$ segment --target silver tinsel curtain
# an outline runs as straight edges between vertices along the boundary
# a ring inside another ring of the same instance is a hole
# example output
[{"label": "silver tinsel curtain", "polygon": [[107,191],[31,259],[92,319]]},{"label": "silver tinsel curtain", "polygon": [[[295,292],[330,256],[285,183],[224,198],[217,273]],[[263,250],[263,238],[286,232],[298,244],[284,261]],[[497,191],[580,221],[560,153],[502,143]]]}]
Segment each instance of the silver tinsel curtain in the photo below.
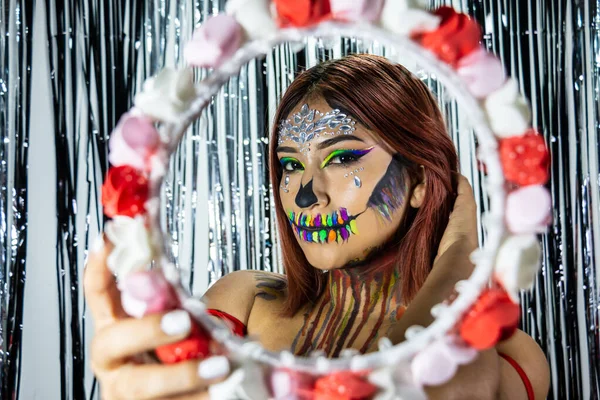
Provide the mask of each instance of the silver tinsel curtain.
[{"label": "silver tinsel curtain", "polygon": [[[97,235],[104,221],[97,199],[107,164],[107,139],[118,118],[129,108],[133,94],[144,80],[164,66],[181,65],[181,45],[199,22],[223,9],[224,1],[198,0],[107,1],[103,0],[3,0],[0,4],[0,362],[1,399],[91,399],[100,397],[86,358],[92,324],[87,318],[80,282],[88,245]],[[547,354],[552,370],[551,399],[600,399],[600,218],[600,189],[600,0],[479,0],[431,1],[431,8],[447,3],[474,16],[485,29],[484,43],[502,58],[509,74],[517,78],[532,103],[534,124],[546,138],[552,153],[553,225],[541,239],[544,251],[543,267],[534,289],[522,296],[523,328],[538,341]],[[283,44],[262,60],[253,61],[225,86],[202,118],[190,130],[172,161],[172,172],[165,188],[164,226],[171,232],[172,245],[187,286],[200,295],[211,282],[228,272],[241,268],[281,271],[266,165],[266,135],[277,101],[298,70],[324,59],[354,52],[373,52],[394,58],[394,51],[353,38],[326,41],[311,37],[302,51]],[[428,82],[438,96],[460,154],[462,171],[478,184],[480,177],[473,158],[475,146],[454,103],[445,98],[443,87],[416,66],[408,66]]]}]

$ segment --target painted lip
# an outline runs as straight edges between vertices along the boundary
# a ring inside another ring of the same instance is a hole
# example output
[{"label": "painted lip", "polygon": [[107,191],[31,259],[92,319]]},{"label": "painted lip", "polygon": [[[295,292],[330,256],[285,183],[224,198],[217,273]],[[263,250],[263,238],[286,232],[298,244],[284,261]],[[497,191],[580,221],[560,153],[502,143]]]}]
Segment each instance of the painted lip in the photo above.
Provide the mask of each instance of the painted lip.
[{"label": "painted lip", "polygon": [[346,208],[341,208],[331,213],[310,215],[310,214],[288,212],[287,216],[292,228],[297,234],[299,238],[307,242],[320,243],[344,242],[348,240],[350,236],[358,234],[355,219],[362,214],[349,215]]}]

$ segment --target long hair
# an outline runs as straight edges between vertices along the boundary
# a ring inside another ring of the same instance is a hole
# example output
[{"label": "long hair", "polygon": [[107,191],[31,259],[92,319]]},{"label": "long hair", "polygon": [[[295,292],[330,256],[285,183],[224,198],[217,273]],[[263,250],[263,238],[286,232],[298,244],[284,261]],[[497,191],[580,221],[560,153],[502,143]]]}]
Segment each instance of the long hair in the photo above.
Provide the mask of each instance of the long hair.
[{"label": "long hair", "polygon": [[403,162],[408,171],[411,181],[411,194],[413,187],[423,179],[426,183],[426,190],[422,205],[417,209],[408,206],[397,233],[397,254],[394,264],[401,276],[401,297],[404,305],[410,302],[424,282],[431,268],[454,201],[455,177],[457,170],[457,153],[446,130],[443,118],[432,94],[424,84],[401,65],[393,63],[382,57],[362,54],[324,62],[299,74],[286,91],[276,112],[270,145],[270,172],[285,270],[288,277],[288,294],[285,306],[285,315],[292,316],[304,305],[316,300],[324,286],[325,274],[309,264],[294,236],[282,206],[278,188],[283,174],[276,152],[279,123],[286,118],[298,103],[321,97],[326,100],[330,107],[341,109],[378,136],[384,146]]}]

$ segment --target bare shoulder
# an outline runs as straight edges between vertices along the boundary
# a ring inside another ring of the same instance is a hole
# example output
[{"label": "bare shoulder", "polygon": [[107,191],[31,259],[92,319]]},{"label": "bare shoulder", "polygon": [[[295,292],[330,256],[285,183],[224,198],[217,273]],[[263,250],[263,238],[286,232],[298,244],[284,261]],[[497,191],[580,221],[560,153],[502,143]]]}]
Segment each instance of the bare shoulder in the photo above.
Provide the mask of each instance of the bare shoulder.
[{"label": "bare shoulder", "polygon": [[225,312],[237,318],[246,325],[248,325],[248,321],[256,300],[282,300],[287,292],[287,280],[285,275],[261,271],[245,270],[243,271],[237,271],[227,274],[212,285],[207,291],[203,297],[203,301],[206,303],[208,308],[215,309]]},{"label": "bare shoulder", "polygon": [[256,290],[255,297],[262,300],[272,301],[275,300],[280,301],[284,300],[287,294],[287,287],[288,289],[287,278],[285,275],[269,272],[259,271],[254,272],[254,279]]},{"label": "bare shoulder", "polygon": [[[531,383],[535,394],[536,399],[546,398],[549,389],[550,381],[550,375],[548,363],[544,353],[535,340],[530,336],[521,330],[517,330],[513,336],[507,340],[500,343],[496,346],[496,350],[500,353],[505,354],[514,360],[524,371]],[[508,396],[506,392],[519,389],[524,393],[524,386],[521,379],[514,368],[507,361],[502,359],[501,362],[501,382],[505,381],[501,388],[504,393],[500,398],[512,399],[519,398],[512,393]]]}]

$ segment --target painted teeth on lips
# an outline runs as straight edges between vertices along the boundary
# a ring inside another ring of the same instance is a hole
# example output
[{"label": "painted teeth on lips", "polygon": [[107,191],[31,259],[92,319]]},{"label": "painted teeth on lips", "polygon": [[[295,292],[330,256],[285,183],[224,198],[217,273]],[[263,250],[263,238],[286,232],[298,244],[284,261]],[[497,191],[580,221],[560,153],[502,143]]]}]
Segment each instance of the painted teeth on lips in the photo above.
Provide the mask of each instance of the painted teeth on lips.
[{"label": "painted teeth on lips", "polygon": [[313,215],[301,213],[295,213],[291,211],[288,214],[288,218],[292,227],[300,239],[307,242],[320,243],[331,243],[335,242],[339,243],[346,242],[350,236],[358,234],[356,225],[355,216],[350,216],[345,208],[342,208],[338,211],[326,214],[319,214]]},{"label": "painted teeth on lips", "polygon": [[290,211],[288,214],[288,218],[292,224],[302,228],[314,229],[340,227],[344,226],[354,218],[348,215],[347,209],[342,208],[339,210],[333,211],[332,213],[311,215],[302,213],[303,212],[297,213]]}]

